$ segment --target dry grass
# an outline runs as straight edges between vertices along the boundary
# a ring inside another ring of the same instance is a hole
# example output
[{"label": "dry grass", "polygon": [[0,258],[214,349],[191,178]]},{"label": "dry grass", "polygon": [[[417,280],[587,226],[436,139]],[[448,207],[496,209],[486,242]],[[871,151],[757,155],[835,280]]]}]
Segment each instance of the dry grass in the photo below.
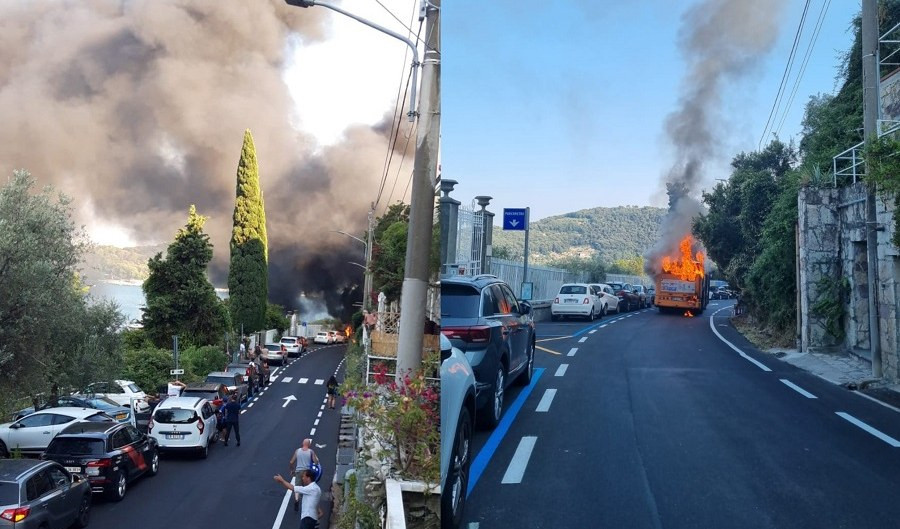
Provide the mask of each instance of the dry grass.
[{"label": "dry grass", "polygon": [[764,351],[775,348],[783,349],[795,347],[795,338],[793,332],[778,332],[763,326],[754,318],[748,314],[732,317],[730,321],[740,333],[759,349]]}]

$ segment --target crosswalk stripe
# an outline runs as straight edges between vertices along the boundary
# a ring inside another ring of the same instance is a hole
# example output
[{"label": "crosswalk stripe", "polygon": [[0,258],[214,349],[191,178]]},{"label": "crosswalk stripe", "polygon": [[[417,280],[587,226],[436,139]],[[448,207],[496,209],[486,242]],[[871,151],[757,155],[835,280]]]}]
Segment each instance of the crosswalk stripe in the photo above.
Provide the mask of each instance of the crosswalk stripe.
[{"label": "crosswalk stripe", "polygon": [[284,377],[282,380],[282,382],[289,383],[293,380],[293,377]]},{"label": "crosswalk stripe", "polygon": [[306,384],[309,380],[308,378],[300,378],[298,381],[298,383],[302,384]]},{"label": "crosswalk stripe", "polygon": [[316,385],[323,385],[325,381],[323,380],[325,379],[318,379],[313,383]]}]

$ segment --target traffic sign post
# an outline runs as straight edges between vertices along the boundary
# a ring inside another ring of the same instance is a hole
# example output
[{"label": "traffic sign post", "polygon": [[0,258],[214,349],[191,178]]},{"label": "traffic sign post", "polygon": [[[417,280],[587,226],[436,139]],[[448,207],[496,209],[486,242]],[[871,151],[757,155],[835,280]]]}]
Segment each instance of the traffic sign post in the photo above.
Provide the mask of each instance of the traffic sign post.
[{"label": "traffic sign post", "polygon": [[184,373],[184,369],[173,369],[169,371],[171,375],[183,375]]},{"label": "traffic sign post", "polygon": [[523,276],[519,294],[521,299],[531,299],[532,294],[531,287],[533,286],[528,280],[529,236],[530,228],[530,207],[524,208],[504,208],[503,213],[503,229],[513,231],[525,231]]}]

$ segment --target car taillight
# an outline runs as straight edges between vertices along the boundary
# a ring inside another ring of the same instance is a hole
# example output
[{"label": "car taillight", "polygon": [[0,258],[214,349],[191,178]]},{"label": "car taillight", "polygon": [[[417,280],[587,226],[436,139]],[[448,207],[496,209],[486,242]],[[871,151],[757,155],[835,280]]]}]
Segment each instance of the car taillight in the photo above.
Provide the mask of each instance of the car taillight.
[{"label": "car taillight", "polygon": [[197,425],[199,433],[202,434],[204,430],[205,426],[205,425],[201,417],[199,415],[196,417],[197,421]]},{"label": "car taillight", "polygon": [[100,476],[100,469],[103,468],[112,466],[112,460],[108,458],[104,458],[96,461],[87,462],[85,470],[85,474],[89,476]]},{"label": "car taillight", "polygon": [[7,509],[0,513],[0,518],[10,521],[14,523],[19,522],[25,519],[30,513],[30,507],[17,507],[19,508]]},{"label": "car taillight", "polygon": [[449,338],[462,340],[468,343],[483,343],[489,341],[491,332],[491,327],[485,326],[475,326],[471,327],[449,328],[442,328],[442,333]]},{"label": "car taillight", "polygon": [[152,429],[154,425],[152,418],[151,418],[148,423],[148,434],[151,433]]},{"label": "car taillight", "polygon": [[590,299],[587,297],[585,297],[583,301],[583,304],[588,304],[590,303]]},{"label": "car taillight", "polygon": [[559,304],[560,302],[560,301],[559,297],[556,297],[554,301],[555,304]]}]

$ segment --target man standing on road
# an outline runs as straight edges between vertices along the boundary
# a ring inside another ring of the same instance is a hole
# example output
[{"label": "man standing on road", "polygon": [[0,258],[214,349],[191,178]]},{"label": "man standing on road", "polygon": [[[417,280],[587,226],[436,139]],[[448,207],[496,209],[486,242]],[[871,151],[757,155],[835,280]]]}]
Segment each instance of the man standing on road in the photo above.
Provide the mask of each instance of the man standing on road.
[{"label": "man standing on road", "polygon": [[287,489],[292,491],[297,495],[303,495],[301,514],[300,529],[315,529],[317,525],[319,512],[318,507],[321,495],[321,490],[314,480],[315,476],[313,472],[307,469],[301,473],[300,478],[301,485],[295,486],[288,482],[280,475],[274,475],[275,481],[279,482]]},{"label": "man standing on road", "polygon": [[[313,463],[318,465],[319,461],[317,456],[314,451],[310,448],[311,443],[311,439],[307,438],[302,441],[302,446],[295,451],[289,463],[289,466],[297,481],[299,481],[303,472],[312,469]],[[295,493],[294,511],[298,511],[300,498],[300,493]],[[313,479],[315,478],[315,474],[313,474]]]},{"label": "man standing on road", "polygon": [[236,395],[232,394],[229,401],[224,407],[225,417],[225,430],[224,445],[228,447],[228,442],[232,430],[234,430],[238,447],[241,443],[239,423],[240,407]]}]

